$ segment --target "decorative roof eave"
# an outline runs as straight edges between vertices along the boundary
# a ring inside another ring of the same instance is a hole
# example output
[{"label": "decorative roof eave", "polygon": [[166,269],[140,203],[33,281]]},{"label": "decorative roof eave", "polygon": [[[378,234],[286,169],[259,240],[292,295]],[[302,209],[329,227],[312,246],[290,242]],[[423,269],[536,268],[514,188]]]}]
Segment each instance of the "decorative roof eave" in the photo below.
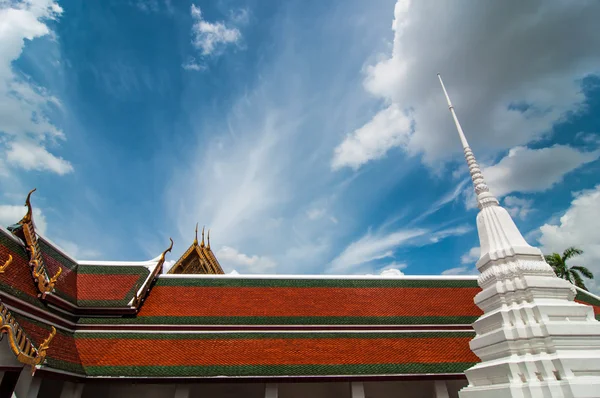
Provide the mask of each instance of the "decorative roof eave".
[{"label": "decorative roof eave", "polygon": [[140,288],[135,294],[131,301],[131,307],[135,309],[136,313],[139,310],[145,299],[149,293],[153,283],[158,277],[162,272],[167,252],[171,252],[173,245],[173,240],[169,238],[170,242],[170,246],[164,251],[161,254],[158,258],[158,261],[156,265]]},{"label": "decorative roof eave", "polygon": [[50,276],[44,263],[42,255],[39,246],[33,218],[33,212],[30,200],[32,193],[36,191],[36,187],[28,193],[25,204],[28,209],[26,214],[18,223],[21,227],[20,231],[14,232],[20,232],[26,244],[30,259],[29,262],[33,279],[39,291],[39,296],[44,300],[47,294],[53,292],[55,284],[62,271],[60,267],[54,276]]},{"label": "decorative roof eave", "polygon": [[[25,203],[27,211],[21,220],[9,229],[10,237],[25,247],[28,254],[32,277],[39,293],[37,297],[73,315],[87,315],[134,314],[139,308],[140,302],[147,294],[151,284],[162,271],[166,253],[171,251],[173,243],[171,239],[171,246],[155,259],[143,262],[111,262],[77,261],[45,237],[39,236],[35,230],[31,200],[31,194],[37,190],[33,189],[28,193]],[[149,271],[149,275],[128,305],[117,307],[82,307],[66,300],[58,295],[54,294],[54,287],[63,270],[59,267],[55,275],[50,276],[43,258],[39,242],[40,240],[55,248],[59,253],[78,265],[100,265],[104,266],[117,265],[145,266]],[[0,259],[0,275],[12,263],[12,255],[5,259]]]},{"label": "decorative roof eave", "polygon": [[6,306],[0,302],[0,333],[9,335],[9,345],[19,362],[32,367],[32,374],[34,374],[37,366],[42,364],[46,357],[46,351],[49,349],[50,343],[56,334],[56,330],[53,325],[50,335],[36,348],[27,336],[25,332],[16,321]]}]

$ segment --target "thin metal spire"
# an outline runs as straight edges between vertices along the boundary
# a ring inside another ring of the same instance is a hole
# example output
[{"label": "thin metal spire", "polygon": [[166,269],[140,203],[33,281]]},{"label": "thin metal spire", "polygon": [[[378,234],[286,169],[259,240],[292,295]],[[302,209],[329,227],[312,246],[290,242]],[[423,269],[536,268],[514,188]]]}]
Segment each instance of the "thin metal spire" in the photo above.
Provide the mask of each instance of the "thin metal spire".
[{"label": "thin metal spire", "polygon": [[198,223],[196,223],[195,234],[194,245],[197,245],[198,243]]},{"label": "thin metal spire", "polygon": [[455,111],[443,82],[440,74],[438,73],[437,75],[447,100],[448,106],[456,126],[463,148],[465,158],[467,162],[477,198],[478,206],[480,209],[487,206],[499,204],[498,200],[491,194],[482,174],[481,170],[470,147],[460,124]]}]

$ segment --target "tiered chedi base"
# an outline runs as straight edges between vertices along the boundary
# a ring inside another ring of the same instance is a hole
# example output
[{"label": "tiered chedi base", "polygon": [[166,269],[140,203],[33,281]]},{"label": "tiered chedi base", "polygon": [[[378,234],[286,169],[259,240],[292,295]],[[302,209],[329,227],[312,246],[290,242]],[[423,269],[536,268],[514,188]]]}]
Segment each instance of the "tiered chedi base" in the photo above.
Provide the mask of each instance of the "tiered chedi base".
[{"label": "tiered chedi base", "polygon": [[574,302],[576,290],[570,283],[555,276],[553,270],[544,260],[540,250],[528,245],[505,209],[497,205],[483,206],[477,218],[482,255],[476,266],[481,272],[478,282],[482,290],[475,298],[475,302],[485,313],[473,324],[477,335],[471,342],[471,350],[483,361],[465,372],[470,385],[460,392],[460,398],[553,397],[600,397],[600,323],[595,319],[592,307]]}]

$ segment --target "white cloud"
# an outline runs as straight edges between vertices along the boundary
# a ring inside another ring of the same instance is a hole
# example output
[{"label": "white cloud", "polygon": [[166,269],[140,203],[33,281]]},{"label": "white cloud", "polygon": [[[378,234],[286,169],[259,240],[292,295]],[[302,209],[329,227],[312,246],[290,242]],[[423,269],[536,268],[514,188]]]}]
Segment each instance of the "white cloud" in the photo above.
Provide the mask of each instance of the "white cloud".
[{"label": "white cloud", "polygon": [[600,220],[600,184],[593,189],[576,193],[575,197],[570,206],[561,217],[557,224],[545,224],[540,228],[541,234],[539,241],[542,251],[546,254],[554,252],[562,253],[567,247],[574,246],[583,250],[584,254],[572,259],[569,265],[584,265],[593,272],[595,277],[594,281],[583,279],[587,287],[597,293],[600,292],[600,284],[598,280],[600,276],[600,228],[598,228],[598,220]]},{"label": "white cloud", "polygon": [[461,256],[461,264],[470,264],[474,263],[479,259],[480,255],[480,248],[481,247],[477,246],[476,247],[472,247],[468,252]]},{"label": "white cloud", "polygon": [[506,196],[503,200],[503,204],[506,209],[513,218],[517,218],[524,219],[528,216],[528,214],[534,211],[533,206],[533,200],[529,199],[520,198],[513,196]]},{"label": "white cloud", "polygon": [[275,261],[267,257],[254,255],[250,256],[240,252],[236,249],[228,246],[222,246],[215,254],[221,265],[227,268],[235,267],[237,269],[242,269],[244,273],[266,273],[271,272],[275,269],[276,265]]},{"label": "white cloud", "polygon": [[384,156],[389,148],[395,147],[407,143],[407,135],[410,131],[411,127],[411,119],[396,105],[392,105],[380,112],[369,122],[352,133],[348,134],[344,141],[335,149],[335,153],[332,162],[332,168],[337,169],[348,166],[356,170],[361,166],[370,160],[380,158]]},{"label": "white cloud", "polygon": [[192,31],[193,38],[192,43],[196,48],[200,50],[203,56],[207,56],[214,54],[224,46],[237,43],[241,40],[242,36],[238,28],[233,26],[226,26],[224,21],[209,22],[204,19],[200,8],[192,3],[191,10],[191,15],[194,20]]},{"label": "white cloud", "polygon": [[167,272],[173,267],[176,262],[176,260],[166,260],[163,265],[163,274],[169,273]]},{"label": "white cloud", "polygon": [[575,139],[579,140],[586,144],[596,146],[600,144],[600,134],[596,133],[579,132],[575,135]]},{"label": "white cloud", "polygon": [[459,266],[461,267],[457,267],[449,269],[448,269],[442,272],[442,275],[476,275],[478,274],[478,270],[474,267],[464,266]]},{"label": "white cloud", "polygon": [[63,175],[73,171],[72,165],[67,161],[48,152],[47,149],[33,142],[14,142],[10,144],[7,153],[7,160],[13,165],[17,165],[26,170],[34,170],[51,171],[59,175]]},{"label": "white cloud", "polygon": [[464,225],[445,229],[434,232],[429,236],[429,241],[432,243],[436,243],[448,237],[455,236],[460,236],[465,234],[473,230],[473,227],[469,225]]},{"label": "white cloud", "polygon": [[328,272],[335,273],[349,273],[356,272],[362,267],[373,261],[393,257],[395,250],[402,246],[411,245],[427,245],[438,242],[446,238],[453,236],[460,236],[472,230],[471,226],[457,226],[432,232],[426,229],[403,229],[388,233],[379,232],[377,233],[368,232],[358,240],[353,242],[344,249],[330,264],[328,268]]},{"label": "white cloud", "polygon": [[[65,160],[49,152],[47,147],[66,137],[50,120],[47,114],[53,109],[60,109],[61,105],[58,99],[14,70],[12,62],[19,58],[27,41],[53,34],[45,22],[58,18],[62,13],[62,8],[54,1],[37,0],[18,2],[0,2],[0,75],[0,155],[10,160],[3,167],[3,174],[7,173],[7,166],[49,171],[62,174],[72,171],[72,166]],[[35,153],[28,154],[23,152],[32,149]],[[32,156],[39,156],[33,161]]]},{"label": "white cloud", "polygon": [[[15,224],[22,219],[22,217],[27,213],[27,208],[23,206],[11,205],[0,205],[0,225],[6,227]],[[43,235],[46,233],[46,229],[47,225],[45,217],[42,212],[40,208],[34,206],[33,211],[33,218],[36,228],[39,233]]]},{"label": "white cloud", "polygon": [[406,263],[402,263],[392,262],[392,263],[384,267],[379,270],[380,275],[385,276],[403,276],[404,274],[401,270],[405,269],[408,265]]},{"label": "white cloud", "polygon": [[427,233],[428,231],[424,229],[405,229],[386,234],[383,233],[373,234],[370,231],[358,240],[350,244],[332,261],[329,267],[329,272],[336,273],[349,273],[354,271],[362,265],[375,260],[386,258],[393,257],[394,250],[410,241]]},{"label": "white cloud", "polygon": [[[581,79],[600,70],[600,54],[594,49],[600,46],[600,38],[595,29],[600,11],[600,3],[535,0],[526,2],[516,1],[494,3],[463,1],[441,4],[435,0],[419,1],[397,0],[393,25],[394,37],[391,55],[382,56],[376,64],[366,67],[365,89],[386,102],[385,107],[369,122],[348,136],[335,153],[332,165],[358,167],[370,160],[380,158],[392,147],[401,146],[410,153],[423,153],[424,163],[432,165],[459,152],[460,146],[436,76],[436,72],[441,72],[471,144],[477,150],[483,147],[490,153],[526,144],[548,132],[554,124],[563,120],[572,112],[582,109],[586,97],[581,88]],[[388,116],[392,108],[398,114],[409,115],[415,129],[407,129],[408,121]],[[357,139],[376,126],[377,131],[370,134],[388,139]]]},{"label": "white cloud", "polygon": [[183,69],[193,71],[203,71],[207,69],[206,65],[202,64],[195,59],[195,58],[192,57],[189,59],[182,65]]},{"label": "white cloud", "polygon": [[500,198],[512,192],[540,192],[549,189],[562,180],[564,175],[576,169],[586,163],[594,161],[600,156],[600,152],[583,152],[571,147],[562,145],[555,145],[551,147],[536,149],[531,149],[523,147],[512,148],[506,156],[493,166],[483,168],[483,173],[492,193]]}]

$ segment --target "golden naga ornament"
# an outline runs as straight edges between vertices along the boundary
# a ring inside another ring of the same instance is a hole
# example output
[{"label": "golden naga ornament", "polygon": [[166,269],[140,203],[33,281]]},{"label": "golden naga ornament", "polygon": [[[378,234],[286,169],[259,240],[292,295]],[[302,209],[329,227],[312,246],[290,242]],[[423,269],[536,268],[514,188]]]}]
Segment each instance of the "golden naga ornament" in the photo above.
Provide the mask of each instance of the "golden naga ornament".
[{"label": "golden naga ornament", "polygon": [[5,272],[6,268],[12,263],[13,259],[12,255],[9,254],[7,261],[1,266],[0,267],[0,274]]},{"label": "golden naga ornament", "polygon": [[52,292],[55,284],[62,272],[62,268],[59,268],[57,272],[53,277],[49,278],[46,273],[43,266],[41,266],[36,258],[37,254],[33,245],[30,245],[30,255],[32,259],[29,263],[32,269],[32,274],[38,286],[40,293],[42,299],[44,299],[47,293]]},{"label": "golden naga ornament", "polygon": [[35,373],[36,367],[44,362],[51,342],[56,334],[56,330],[54,326],[51,327],[50,335],[42,342],[38,348],[34,346],[8,309],[3,303],[0,303],[0,333],[8,335],[10,348],[16,356],[18,361],[32,367],[32,375]]}]

